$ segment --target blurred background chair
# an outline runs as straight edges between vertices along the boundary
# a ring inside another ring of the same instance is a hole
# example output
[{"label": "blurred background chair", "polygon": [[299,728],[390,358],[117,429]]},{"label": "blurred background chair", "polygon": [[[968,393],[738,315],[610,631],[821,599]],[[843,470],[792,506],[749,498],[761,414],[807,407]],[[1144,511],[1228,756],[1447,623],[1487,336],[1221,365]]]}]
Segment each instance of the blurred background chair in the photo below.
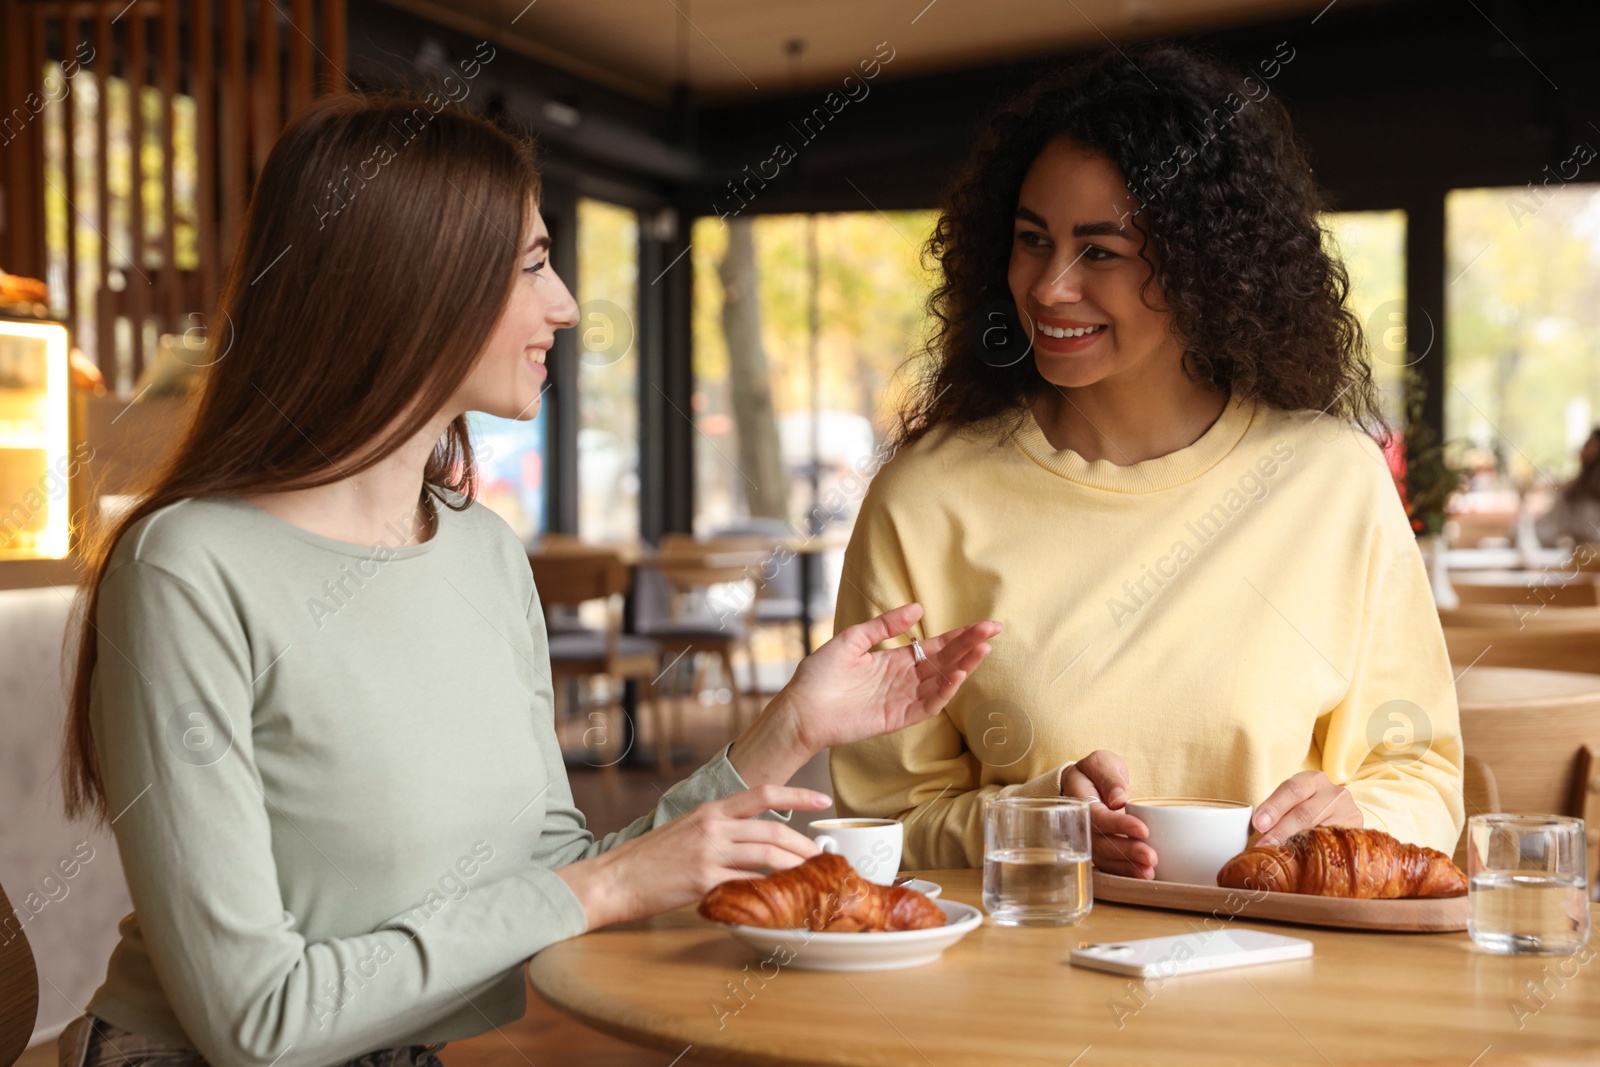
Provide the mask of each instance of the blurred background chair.
[{"label": "blurred background chair", "polygon": [[[788,523],[778,519],[753,517],[740,523],[711,530],[702,543],[724,548],[762,551],[766,554],[754,581],[755,597],[751,621],[756,636],[763,630],[772,630],[782,643],[785,668],[805,655],[803,596],[810,595],[812,599],[812,619],[827,614],[826,598],[818,598],[815,590],[802,590],[800,556],[784,547],[794,536]],[[757,674],[750,679],[748,690],[758,693],[770,690]],[[786,668],[781,675],[786,679],[791,671]]]},{"label": "blurred background chair", "polygon": [[1468,760],[1466,789],[1468,814],[1477,814],[1475,803],[1487,811],[1586,817],[1592,889],[1600,885],[1593,880],[1600,861],[1600,705],[1600,674],[1480,667],[1465,672],[1457,682],[1463,747]]},{"label": "blurred background chair", "polygon": [[706,685],[698,660],[704,655],[714,658],[730,695],[729,739],[736,738],[744,720],[744,690],[735,667],[734,651],[743,653],[752,683],[749,695],[761,700],[753,685],[756,669],[750,639],[754,624],[755,585],[772,552],[765,543],[701,541],[689,535],[668,534],[644,565],[665,580],[670,591],[667,617],[640,621],[637,632],[658,644],[672,674],[671,689],[677,731],[682,731],[681,700],[685,695],[681,681],[686,667],[692,671],[691,695],[698,698]]},{"label": "blurred background chair", "polygon": [[[596,546],[585,542],[575,535],[556,533],[543,533],[528,549],[530,560],[536,555],[546,559],[571,555],[583,556],[592,553]],[[552,604],[544,599],[541,586],[540,593],[545,615],[548,633],[552,635],[559,633],[591,633],[594,629],[582,623],[578,605]],[[539,585],[536,571],[535,584]]]},{"label": "blurred background chair", "polygon": [[1584,672],[1600,671],[1600,610],[1584,608],[1549,608],[1526,616],[1521,622],[1508,609],[1499,624],[1489,622],[1497,608],[1482,605],[1470,620],[1474,626],[1454,622],[1467,607],[1446,614],[1444,633],[1450,660],[1459,668],[1505,667]]},{"label": "blurred background chair", "polygon": [[[634,732],[614,729],[610,715],[623,713],[621,701],[623,683],[630,680],[640,682],[641,705],[649,704],[653,740],[661,773],[671,773],[670,738],[654,682],[660,669],[662,646],[647,637],[622,633],[622,598],[631,585],[630,570],[614,550],[565,544],[529,553],[529,561],[547,620],[555,607],[574,612],[583,605],[599,601],[605,606],[603,626],[587,627],[569,613],[549,636],[551,667],[559,704],[571,704],[574,688],[577,708],[568,707],[558,721],[570,721],[575,712],[584,726],[582,735],[587,760],[592,758],[610,780],[615,774],[615,763],[628,753],[612,751],[615,738],[636,736]],[[604,681],[604,699],[594,699],[593,682]],[[570,688],[561,684],[568,679],[578,684]]]},{"label": "blurred background chair", "polygon": [[1475,513],[1452,512],[1445,525],[1445,535],[1451,547],[1477,547],[1486,543],[1493,545],[1511,543],[1517,513],[1508,509]]}]

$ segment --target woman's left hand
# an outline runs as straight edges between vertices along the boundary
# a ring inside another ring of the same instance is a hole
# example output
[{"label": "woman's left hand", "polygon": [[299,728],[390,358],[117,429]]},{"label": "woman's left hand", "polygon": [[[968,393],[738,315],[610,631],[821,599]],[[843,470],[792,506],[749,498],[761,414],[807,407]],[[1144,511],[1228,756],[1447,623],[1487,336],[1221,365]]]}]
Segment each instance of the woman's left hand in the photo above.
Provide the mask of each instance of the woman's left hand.
[{"label": "woman's left hand", "polygon": [[809,752],[889,733],[926,720],[941,711],[960,685],[991,651],[986,640],[1001,632],[1000,622],[982,620],[919,642],[928,660],[918,664],[909,645],[872,652],[876,644],[904,633],[923,616],[921,604],[911,603],[840,632],[803,661],[775,703],[785,702],[803,745]]},{"label": "woman's left hand", "polygon": [[1252,828],[1262,832],[1255,845],[1278,845],[1299,831],[1320,825],[1334,825],[1360,827],[1364,824],[1363,816],[1346,787],[1334,785],[1324,772],[1307,770],[1293,775],[1274,790],[1272,794],[1257,807],[1251,822]]}]

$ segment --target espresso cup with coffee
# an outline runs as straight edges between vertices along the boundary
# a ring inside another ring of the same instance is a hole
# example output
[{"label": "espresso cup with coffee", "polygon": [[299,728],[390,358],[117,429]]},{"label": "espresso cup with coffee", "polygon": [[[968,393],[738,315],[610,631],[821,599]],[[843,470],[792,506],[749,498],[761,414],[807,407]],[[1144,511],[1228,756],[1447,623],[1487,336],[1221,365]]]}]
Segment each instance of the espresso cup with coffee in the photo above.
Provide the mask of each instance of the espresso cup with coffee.
[{"label": "espresso cup with coffee", "polygon": [[1155,880],[1215,887],[1218,870],[1247,847],[1253,810],[1250,805],[1224,800],[1184,797],[1131,799],[1125,806],[1126,812],[1144,822],[1149,832],[1145,842],[1156,852]]},{"label": "espresso cup with coffee", "polygon": [[880,885],[891,885],[898,873],[902,854],[903,825],[894,819],[835,818],[810,823],[815,842],[822,851],[842,854],[865,879]]}]

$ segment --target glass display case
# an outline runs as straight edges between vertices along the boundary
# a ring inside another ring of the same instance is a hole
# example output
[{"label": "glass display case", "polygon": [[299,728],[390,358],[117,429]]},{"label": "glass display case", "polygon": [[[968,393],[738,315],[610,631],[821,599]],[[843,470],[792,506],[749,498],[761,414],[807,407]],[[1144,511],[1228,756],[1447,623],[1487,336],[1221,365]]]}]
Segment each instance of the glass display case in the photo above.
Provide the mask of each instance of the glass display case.
[{"label": "glass display case", "polygon": [[0,318],[0,560],[64,559],[69,551],[70,432],[69,427],[69,338],[66,324],[47,320]]}]

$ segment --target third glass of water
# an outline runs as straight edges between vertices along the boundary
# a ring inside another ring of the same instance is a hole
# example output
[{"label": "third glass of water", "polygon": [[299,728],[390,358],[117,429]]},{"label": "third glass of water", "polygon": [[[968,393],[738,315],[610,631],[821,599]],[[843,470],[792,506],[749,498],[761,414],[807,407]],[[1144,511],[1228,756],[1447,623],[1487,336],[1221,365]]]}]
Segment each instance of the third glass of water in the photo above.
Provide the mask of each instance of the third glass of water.
[{"label": "third glass of water", "polygon": [[1090,868],[1089,799],[1070,797],[1045,798],[1004,796],[984,799],[985,851],[983,893],[984,908],[995,921],[1006,925],[1075,923],[1087,915],[1093,906]]},{"label": "third glass of water", "polygon": [[1471,816],[1468,823],[1469,934],[1480,947],[1496,953],[1567,953],[1577,951],[1587,940],[1590,924],[1587,888],[1587,844],[1583,819],[1540,815],[1486,814]]}]

